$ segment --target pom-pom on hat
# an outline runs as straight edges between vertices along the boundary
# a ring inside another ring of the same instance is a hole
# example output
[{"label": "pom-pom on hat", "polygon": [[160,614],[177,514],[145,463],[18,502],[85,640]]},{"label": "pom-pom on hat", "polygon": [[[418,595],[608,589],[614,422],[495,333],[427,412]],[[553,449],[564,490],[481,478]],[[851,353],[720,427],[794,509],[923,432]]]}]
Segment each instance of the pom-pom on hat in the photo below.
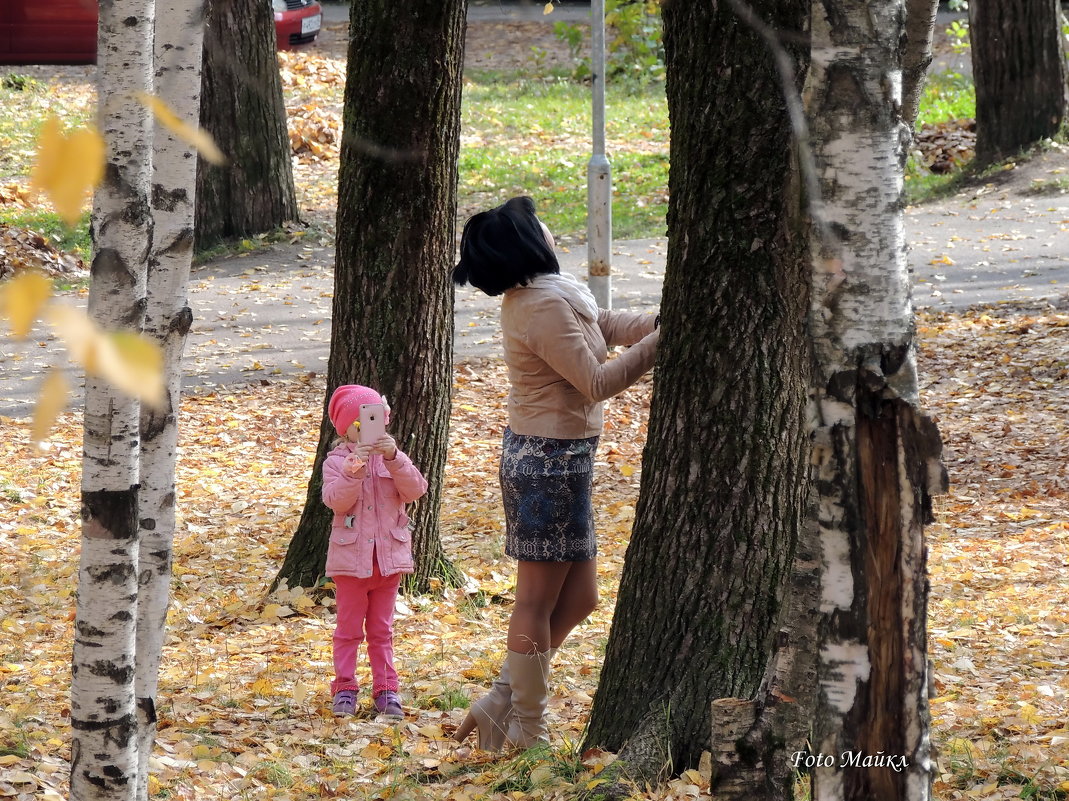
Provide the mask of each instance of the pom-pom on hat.
[{"label": "pom-pom on hat", "polygon": [[352,423],[359,419],[360,404],[385,403],[383,398],[373,389],[359,385],[342,385],[337,388],[332,395],[328,407],[328,416],[340,435],[345,437]]}]

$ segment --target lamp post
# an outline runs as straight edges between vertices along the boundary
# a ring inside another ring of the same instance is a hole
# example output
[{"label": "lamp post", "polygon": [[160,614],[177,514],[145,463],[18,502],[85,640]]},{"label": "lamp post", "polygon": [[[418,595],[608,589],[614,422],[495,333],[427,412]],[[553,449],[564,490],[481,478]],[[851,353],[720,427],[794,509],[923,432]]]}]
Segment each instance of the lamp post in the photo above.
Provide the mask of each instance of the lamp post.
[{"label": "lamp post", "polygon": [[588,209],[587,228],[588,250],[588,285],[600,308],[611,309],[611,203],[612,193],[611,170],[605,151],[605,75],[606,66],[604,11],[604,0],[591,0],[592,58],[593,148],[587,171],[588,183]]}]

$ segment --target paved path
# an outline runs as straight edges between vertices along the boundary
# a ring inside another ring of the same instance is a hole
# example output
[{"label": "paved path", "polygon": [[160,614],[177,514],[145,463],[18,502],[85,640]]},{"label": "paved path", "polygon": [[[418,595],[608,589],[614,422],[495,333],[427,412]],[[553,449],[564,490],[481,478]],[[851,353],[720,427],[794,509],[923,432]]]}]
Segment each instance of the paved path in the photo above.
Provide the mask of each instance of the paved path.
[{"label": "paved path", "polygon": [[[185,355],[186,386],[225,385],[326,370],[329,345],[333,251],[328,245],[280,245],[268,251],[225,259],[193,270],[189,295],[195,319]],[[1044,299],[1052,301],[1069,299],[1069,195],[1027,196],[982,189],[950,202],[907,210],[905,221],[914,280],[914,297],[917,308],[962,309],[973,305]],[[613,308],[652,309],[658,307],[667,251],[665,238],[615,243],[613,259]],[[0,341],[0,416],[28,415],[45,367],[63,361],[56,342],[44,337],[21,345],[3,337]],[[456,294],[455,350],[458,361],[500,355],[497,313],[499,301],[463,287]],[[585,273],[586,245],[560,252],[562,268],[580,277]],[[66,299],[84,306],[84,295]]]}]

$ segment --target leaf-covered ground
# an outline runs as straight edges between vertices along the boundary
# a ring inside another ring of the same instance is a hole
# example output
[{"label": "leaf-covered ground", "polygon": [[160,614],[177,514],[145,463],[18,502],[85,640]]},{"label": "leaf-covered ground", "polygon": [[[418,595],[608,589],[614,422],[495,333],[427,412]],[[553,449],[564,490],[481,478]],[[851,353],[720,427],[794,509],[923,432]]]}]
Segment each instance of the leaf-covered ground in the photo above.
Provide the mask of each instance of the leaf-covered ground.
[{"label": "leaf-covered ground", "polygon": [[[396,622],[397,660],[408,717],[398,726],[375,721],[365,694],[361,716],[339,722],[329,712],[331,601],[298,591],[264,597],[301,512],[324,389],[322,380],[264,383],[185,398],[179,472],[180,527],[175,547],[173,598],[160,687],[160,728],[152,785],[157,797],[176,799],[410,798],[447,800],[574,797],[577,788],[594,786],[609,755],[577,752],[599,670],[638,489],[651,381],[610,402],[597,477],[601,607],[559,654],[552,678],[552,752],[523,760],[496,759],[455,746],[447,737],[463,715],[467,697],[480,693],[499,665],[512,595],[512,563],[501,555],[502,519],[495,475],[506,382],[500,361],[457,365],[442,531],[447,549],[479,591],[403,599]],[[937,799],[1064,797],[1069,787],[1069,410],[1069,314],[1048,309],[924,316],[920,321],[923,399],[943,431],[952,493],[939,501],[939,522],[928,529],[931,574],[930,639],[935,668],[934,735],[940,754]],[[4,418],[0,436],[0,761],[0,797],[54,800],[65,795],[69,744],[70,659],[78,542],[79,418],[69,413],[43,454],[28,448],[28,423]],[[694,770],[644,799],[708,797],[707,777]]]}]

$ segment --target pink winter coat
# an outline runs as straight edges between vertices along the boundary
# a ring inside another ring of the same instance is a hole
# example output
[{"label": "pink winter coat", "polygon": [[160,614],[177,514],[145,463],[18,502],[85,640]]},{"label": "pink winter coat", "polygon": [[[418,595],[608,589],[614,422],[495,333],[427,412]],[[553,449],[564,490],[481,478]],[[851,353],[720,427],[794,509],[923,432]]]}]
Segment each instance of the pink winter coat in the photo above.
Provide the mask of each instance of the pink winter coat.
[{"label": "pink winter coat", "polygon": [[403,505],[420,497],[427,491],[428,483],[406,454],[398,450],[394,460],[388,461],[379,454],[371,454],[364,479],[349,477],[342,471],[344,460],[355,447],[355,443],[342,442],[329,453],[323,465],[322,499],[334,512],[326,565],[326,575],[333,576],[371,577],[374,557],[378,559],[379,572],[384,576],[414,571],[409,520]]}]

